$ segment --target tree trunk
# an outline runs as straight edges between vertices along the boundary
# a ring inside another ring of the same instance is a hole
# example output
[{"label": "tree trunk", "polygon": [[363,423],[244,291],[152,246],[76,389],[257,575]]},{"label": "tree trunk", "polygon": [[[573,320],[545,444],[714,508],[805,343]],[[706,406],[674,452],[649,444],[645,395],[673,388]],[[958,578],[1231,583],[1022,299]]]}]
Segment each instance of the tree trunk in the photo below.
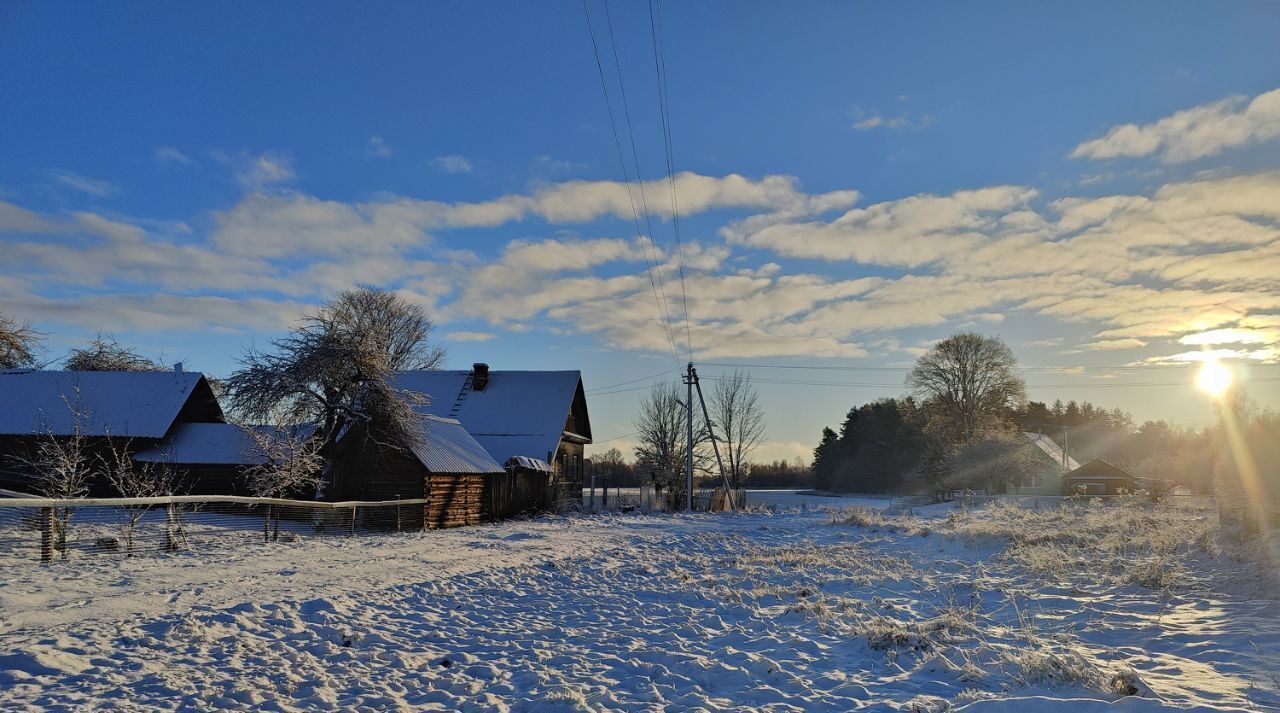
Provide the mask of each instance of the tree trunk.
[{"label": "tree trunk", "polygon": [[41,554],[40,558],[41,562],[49,562],[53,560],[54,540],[54,513],[53,508],[46,507],[40,509],[41,550]]}]

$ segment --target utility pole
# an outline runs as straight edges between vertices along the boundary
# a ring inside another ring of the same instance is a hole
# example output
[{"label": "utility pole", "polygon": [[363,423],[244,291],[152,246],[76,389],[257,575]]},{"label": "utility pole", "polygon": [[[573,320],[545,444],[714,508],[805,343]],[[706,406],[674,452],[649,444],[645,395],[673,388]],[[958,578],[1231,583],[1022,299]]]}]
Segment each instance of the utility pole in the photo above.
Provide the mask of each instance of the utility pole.
[{"label": "utility pole", "polygon": [[732,512],[737,509],[735,501],[735,484],[731,484],[725,471],[716,440],[714,426],[711,420],[697,376],[691,364],[690,369],[693,373],[693,380],[697,390],[701,408],[708,431],[726,495],[726,502],[728,507]]},{"label": "utility pole", "polygon": [[687,384],[686,410],[687,442],[686,477],[686,511],[692,512],[693,457],[694,442],[693,417],[693,404],[692,400],[695,375],[693,363],[689,361],[683,383]]}]

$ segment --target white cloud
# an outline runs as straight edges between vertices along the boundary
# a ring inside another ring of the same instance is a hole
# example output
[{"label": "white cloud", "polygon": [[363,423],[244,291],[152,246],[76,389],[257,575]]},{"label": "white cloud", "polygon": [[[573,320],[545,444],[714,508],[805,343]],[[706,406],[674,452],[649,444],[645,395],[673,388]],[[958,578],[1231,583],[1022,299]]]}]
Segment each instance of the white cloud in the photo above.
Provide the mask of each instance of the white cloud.
[{"label": "white cloud", "polygon": [[784,222],[762,225],[758,222],[742,221],[728,225],[722,232],[730,243],[770,249],[782,255],[909,267],[918,267],[974,250],[986,241],[988,234],[1000,232],[1000,219],[1027,204],[1037,194],[1033,189],[1015,186],[1001,186],[970,191],[962,191],[946,196],[918,195],[851,210],[831,221]]},{"label": "white cloud", "polygon": [[468,174],[474,171],[473,163],[465,157],[458,155],[446,155],[433,158],[430,163],[433,168],[441,172],[451,174]]},{"label": "white cloud", "polygon": [[162,146],[157,148],[154,155],[154,159],[158,164],[165,165],[173,165],[188,166],[193,165],[194,161],[184,153],[178,149],[171,146]]},{"label": "white cloud", "polygon": [[1109,351],[1135,349],[1145,347],[1147,343],[1141,340],[1133,338],[1099,340],[1081,345],[1080,349],[1084,351]]},{"label": "white cloud", "polygon": [[462,342],[482,342],[491,340],[498,335],[491,332],[473,331],[454,331],[448,332],[443,335],[445,341]]},{"label": "white cloud", "polygon": [[[724,227],[726,241],[688,240],[682,254],[639,238],[565,236],[509,240],[493,260],[447,247],[433,231],[497,225],[535,218],[554,224],[584,223],[603,217],[630,217],[625,185],[606,181],[568,181],[474,203],[446,203],[393,196],[362,203],[329,201],[297,193],[251,193],[215,216],[211,232],[87,212],[48,216],[0,201],[0,247],[6,258],[0,288],[39,301],[31,284],[188,297],[272,293],[282,300],[323,299],[358,282],[395,289],[431,309],[442,323],[478,323],[502,330],[540,329],[591,336],[615,348],[669,354],[668,332],[658,313],[668,314],[679,350],[690,337],[700,357],[854,357],[885,349],[897,329],[938,327],[966,322],[995,324],[1015,313],[1039,314],[1047,324],[1086,323],[1094,333],[1075,349],[1159,349],[1171,342],[1223,337],[1223,330],[1247,330],[1255,357],[1280,344],[1280,174],[1224,177],[1166,185],[1152,194],[1057,200],[1043,208],[1030,187],[999,186],[943,195],[909,196],[854,209],[855,191],[805,195],[793,178],[679,175],[676,180],[685,216],[726,207],[755,212]],[[845,279],[799,271],[737,247],[741,245],[838,263],[853,260],[878,267],[873,276]],[[40,309],[88,309],[88,297]],[[683,261],[687,278],[683,295],[677,271]],[[137,323],[168,324],[152,314]],[[459,339],[494,333],[458,331]]]},{"label": "white cloud", "polygon": [[365,148],[365,158],[387,158],[392,156],[393,152],[391,148],[380,136],[374,135],[367,140]]},{"label": "white cloud", "polygon": [[0,233],[9,232],[24,232],[28,233],[41,232],[50,232],[57,229],[52,223],[34,212],[8,202],[0,201]]},{"label": "white cloud", "polygon": [[1104,137],[1081,143],[1070,154],[1071,158],[1105,159],[1121,157],[1140,157],[1159,153],[1163,161],[1172,163],[1188,161],[1220,153],[1226,149],[1280,137],[1280,88],[1258,95],[1251,100],[1245,97],[1233,97],[1180,111],[1150,124],[1126,124],[1112,128]]},{"label": "white cloud", "polygon": [[67,171],[55,169],[50,171],[49,175],[62,185],[95,197],[106,197],[114,194],[119,191],[118,187],[109,181],[87,177]]},{"label": "white cloud", "polygon": [[[859,106],[855,106],[849,111],[852,118],[851,128],[858,131],[869,131],[877,129],[885,129],[894,130],[907,128],[916,129],[927,128],[934,118],[928,114],[923,114],[913,119],[912,112],[906,109],[902,109],[896,112],[868,111]],[[908,101],[908,97],[900,94],[897,98],[902,102]]]},{"label": "white cloud", "polygon": [[544,154],[535,156],[534,161],[535,166],[544,171],[551,173],[568,173],[582,170],[588,168],[589,164],[586,163],[554,158]]},{"label": "white cloud", "polygon": [[237,172],[236,179],[239,184],[248,190],[256,190],[271,185],[290,182],[296,178],[290,157],[283,154],[264,153],[252,159],[247,166]]},{"label": "white cloud", "polygon": [[276,151],[269,151],[255,155],[242,151],[234,154],[215,149],[211,154],[215,160],[231,169],[232,177],[241,188],[247,192],[261,191],[272,186],[293,182],[297,176],[292,164],[292,157],[287,153]]},{"label": "white cloud", "polygon": [[365,251],[426,244],[428,237],[409,217],[392,210],[381,210],[335,201],[327,201],[303,195],[274,196],[255,193],[245,197],[230,210],[213,214],[217,226],[211,238],[216,245],[232,254],[266,257],[281,257],[311,253],[334,255],[357,248]]},{"label": "white cloud", "polygon": [[1280,343],[1280,330],[1269,330],[1246,328],[1223,328],[1185,335],[1178,339],[1179,344],[1190,345],[1250,344],[1269,344]]}]

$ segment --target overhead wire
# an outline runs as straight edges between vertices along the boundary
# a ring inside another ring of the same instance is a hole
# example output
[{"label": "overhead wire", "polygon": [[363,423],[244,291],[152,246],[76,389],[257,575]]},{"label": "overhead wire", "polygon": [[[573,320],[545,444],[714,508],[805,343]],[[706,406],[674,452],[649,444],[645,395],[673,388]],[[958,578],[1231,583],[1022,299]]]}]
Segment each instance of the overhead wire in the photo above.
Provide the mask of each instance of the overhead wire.
[{"label": "overhead wire", "polygon": [[649,376],[641,377],[603,386],[595,387],[586,390],[585,393],[590,394],[611,389],[615,387],[622,386],[639,382],[653,379],[670,374],[677,370],[667,369]]},{"label": "overhead wire", "polygon": [[694,361],[694,348],[689,317],[682,238],[680,230],[680,215],[678,197],[675,182],[674,157],[669,102],[669,93],[665,55],[665,48],[661,40],[662,32],[661,0],[649,0],[648,4],[655,71],[659,102],[659,109],[662,122],[668,183],[671,203],[673,233],[675,240],[681,291],[681,304],[684,317],[686,336],[686,346],[690,362]]},{"label": "overhead wire", "polygon": [[[1027,384],[1027,388],[1058,389],[1075,389],[1149,387],[1159,386],[1164,387],[1189,385],[1183,381],[1151,381],[1147,382],[1124,382],[1073,384],[1050,383],[1042,384]],[[845,382],[801,380],[751,377],[752,383],[796,385],[807,386],[873,388],[900,389],[903,384],[866,382]],[[1248,380],[1252,382],[1280,382],[1280,377],[1256,377]],[[699,378],[711,381],[721,381],[732,377],[721,375],[703,375]]]},{"label": "overhead wire", "polygon": [[[649,256],[647,245],[648,240],[642,235],[639,214],[631,187],[629,175],[610,95],[597,39],[589,9],[589,0],[583,0],[583,8],[592,44],[593,51],[617,154],[626,190],[637,235],[641,237],[641,246],[646,262],[648,277],[659,312],[658,319],[671,350],[674,361],[678,367],[680,360],[674,337],[670,319],[665,306],[665,292],[659,289],[660,275]],[[614,45],[615,63],[618,57]],[[606,1],[606,17],[608,14],[608,6]],[[640,181],[642,191],[644,182]],[[630,121],[628,116],[628,125],[630,129]],[[618,75],[621,80],[620,68]]]},{"label": "overhead wire", "polygon": [[[623,73],[608,0],[602,0],[604,7],[614,61],[614,67],[619,87],[627,133],[632,156],[637,187],[649,243],[653,245],[653,270],[656,275],[657,287],[661,297],[662,307],[670,341],[673,349],[678,352],[670,311],[670,304],[666,294],[659,259],[660,255],[654,237],[652,215],[648,205],[641,164],[639,160],[634,127],[631,117]],[[642,241],[642,250],[646,247]],[[649,254],[645,251],[646,260]]]},{"label": "overhead wire", "polygon": [[[808,365],[753,363],[703,362],[704,365],[732,368],[748,368],[827,371],[861,371],[904,372],[909,371],[914,367],[908,366],[827,365]],[[1014,368],[1023,371],[1037,371],[1067,373],[1087,371],[1165,371],[1179,369],[1196,368],[1200,366],[1197,361],[1183,364],[1149,364],[1103,365],[1049,366],[1018,366]],[[1268,367],[1280,367],[1280,363],[1249,364],[1249,368]]]}]

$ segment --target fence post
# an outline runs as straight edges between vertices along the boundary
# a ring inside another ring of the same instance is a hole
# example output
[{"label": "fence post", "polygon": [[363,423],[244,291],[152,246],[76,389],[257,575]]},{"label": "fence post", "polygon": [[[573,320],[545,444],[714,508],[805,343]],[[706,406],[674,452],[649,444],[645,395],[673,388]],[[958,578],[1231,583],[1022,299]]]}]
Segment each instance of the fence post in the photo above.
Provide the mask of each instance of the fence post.
[{"label": "fence post", "polygon": [[176,507],[173,503],[169,503],[166,507],[165,551],[172,552],[178,549],[175,531],[175,527],[177,518],[176,513]]},{"label": "fence post", "polygon": [[356,533],[356,516],[357,506],[353,505],[351,509],[350,529],[349,536],[354,537]]},{"label": "fence post", "polygon": [[41,549],[40,562],[50,562],[53,558],[53,509],[48,507],[40,509]]}]

